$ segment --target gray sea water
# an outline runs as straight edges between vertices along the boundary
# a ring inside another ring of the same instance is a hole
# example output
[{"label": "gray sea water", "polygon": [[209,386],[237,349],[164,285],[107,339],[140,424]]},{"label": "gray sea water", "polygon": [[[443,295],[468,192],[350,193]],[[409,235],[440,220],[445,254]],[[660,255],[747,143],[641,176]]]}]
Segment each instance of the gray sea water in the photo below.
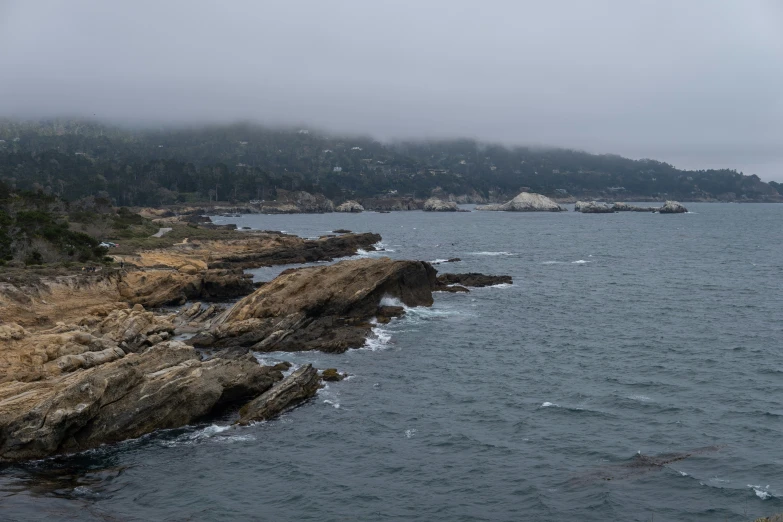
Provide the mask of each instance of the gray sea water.
[{"label": "gray sea water", "polygon": [[[359,254],[431,261],[459,257],[462,262],[436,265],[443,272],[475,271],[514,276],[513,286],[474,289],[469,295],[437,293],[434,307],[410,309],[405,317],[377,330],[367,347],[340,355],[272,353],[262,358],[340,368],[352,377],[321,390],[316,399],[272,421],[234,430],[221,418],[196,427],[163,432],[74,456],[0,468],[0,520],[412,520],[435,521],[532,520],[743,521],[783,511],[783,205],[691,204],[686,215],[624,214],[425,213],[419,212],[270,216],[257,215],[215,220],[313,237],[338,228],[381,233],[386,251]],[[659,458],[669,464],[648,467],[638,453]],[[255,270],[257,279],[273,278],[279,268]]]}]

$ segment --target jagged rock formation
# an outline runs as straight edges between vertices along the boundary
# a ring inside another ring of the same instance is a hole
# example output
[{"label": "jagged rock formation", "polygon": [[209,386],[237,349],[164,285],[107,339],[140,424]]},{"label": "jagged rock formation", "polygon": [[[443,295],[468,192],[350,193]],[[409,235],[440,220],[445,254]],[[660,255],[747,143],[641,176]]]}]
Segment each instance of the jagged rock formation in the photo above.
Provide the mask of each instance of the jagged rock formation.
[{"label": "jagged rock formation", "polygon": [[576,201],[574,210],[577,212],[586,213],[614,213],[614,208],[608,204],[594,201],[587,202],[585,201]]},{"label": "jagged rock formation", "polygon": [[664,214],[684,213],[689,212],[683,205],[676,201],[666,201],[664,205],[658,210],[659,213]]},{"label": "jagged rock formation", "polygon": [[440,285],[461,285],[467,287],[483,287],[501,284],[513,284],[513,280],[511,276],[503,275],[496,276],[477,273],[463,273],[461,274],[443,274],[438,276],[437,280]]},{"label": "jagged rock formation", "polygon": [[193,348],[176,341],[168,341],[153,346],[140,353],[130,353],[117,359],[86,369],[79,369],[45,380],[30,382],[11,381],[0,384],[0,460],[11,460],[41,458],[57,453],[79,451],[141,435],[158,429],[180,427],[227,406],[261,394],[282,378],[282,374],[270,368],[260,366],[252,356],[228,360],[216,358],[202,362]]},{"label": "jagged rock formation", "polygon": [[327,352],[341,352],[362,346],[371,329],[370,321],[378,316],[381,300],[385,297],[395,297],[408,306],[430,306],[432,302],[432,290],[436,285],[436,272],[429,263],[414,261],[394,261],[388,258],[345,261],[333,265],[287,271],[239,302],[210,330],[194,337],[189,341],[198,347],[221,348],[250,348],[256,351],[290,351],[319,350]]},{"label": "jagged rock formation", "polygon": [[286,409],[296,405],[310,398],[316,394],[319,386],[319,379],[317,370],[308,364],[298,369],[258,397],[241,408],[238,424],[246,425],[252,422],[267,420],[281,413]]},{"label": "jagged rock formation", "polygon": [[440,199],[436,198],[430,198],[424,202],[423,210],[427,211],[448,212],[456,212],[460,210],[456,202],[450,201],[444,201]]},{"label": "jagged rock formation", "polygon": [[364,207],[357,202],[353,200],[349,200],[341,204],[335,208],[335,211],[340,212],[354,213],[358,213],[364,211]]},{"label": "jagged rock formation", "polygon": [[557,212],[566,210],[551,199],[543,195],[525,192],[524,191],[508,202],[503,204],[493,204],[481,206],[477,206],[475,210],[494,211],[510,211],[523,212],[542,211]]}]

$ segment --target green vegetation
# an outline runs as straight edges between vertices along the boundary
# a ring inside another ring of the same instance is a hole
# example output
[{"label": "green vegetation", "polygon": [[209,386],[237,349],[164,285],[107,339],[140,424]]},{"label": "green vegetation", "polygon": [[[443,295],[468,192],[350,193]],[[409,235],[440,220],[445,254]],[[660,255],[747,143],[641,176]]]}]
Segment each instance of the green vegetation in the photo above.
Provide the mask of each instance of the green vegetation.
[{"label": "green vegetation", "polygon": [[99,263],[108,261],[106,255],[109,249],[100,245],[101,241],[119,238],[146,237],[158,229],[152,223],[124,208],[115,210],[107,200],[90,196],[73,202],[67,202],[55,196],[38,191],[15,191],[0,180],[0,265],[31,266],[61,264],[66,267],[88,263]]},{"label": "green vegetation", "polygon": [[762,182],[758,177],[726,169],[685,171],[655,160],[633,160],[614,155],[595,155],[573,150],[518,147],[510,148],[467,140],[384,144],[366,137],[340,137],[304,130],[276,130],[245,124],[195,129],[131,130],[78,121],[26,122],[0,121],[0,178],[16,190],[38,190],[70,201],[90,196],[121,206],[160,205],[185,202],[274,200],[278,189],[299,190],[323,194],[338,203],[346,199],[387,195],[426,197],[435,192],[505,199],[525,189],[552,196],[603,197],[620,200],[648,198],[781,201],[782,184]]}]

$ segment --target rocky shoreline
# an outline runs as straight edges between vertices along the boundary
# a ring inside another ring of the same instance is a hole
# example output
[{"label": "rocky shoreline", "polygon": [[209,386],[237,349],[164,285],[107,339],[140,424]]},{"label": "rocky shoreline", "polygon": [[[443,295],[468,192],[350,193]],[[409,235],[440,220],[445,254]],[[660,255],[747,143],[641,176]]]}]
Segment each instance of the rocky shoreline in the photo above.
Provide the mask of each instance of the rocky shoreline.
[{"label": "rocky shoreline", "polygon": [[[165,429],[189,425],[209,416],[231,413],[239,426],[270,418],[315,396],[323,374],[309,364],[292,370],[287,363],[270,366],[260,365],[252,352],[317,350],[335,354],[364,345],[374,326],[405,314],[405,307],[433,305],[433,292],[450,288],[512,282],[509,278],[467,274],[438,275],[431,263],[374,258],[341,261],[331,265],[286,270],[270,282],[254,285],[243,268],[331,260],[371,249],[381,238],[375,234],[345,234],[309,240],[278,233],[253,233],[245,239],[187,241],[162,249],[137,252],[122,257],[126,270],[46,279],[25,286],[6,283],[0,286],[0,345],[0,461],[27,460],[80,451]],[[342,375],[334,367],[324,372],[323,380],[340,380]],[[385,306],[386,298],[398,300],[402,306]],[[179,308],[162,310],[158,307],[174,305]],[[225,301],[242,297],[235,303]]]}]

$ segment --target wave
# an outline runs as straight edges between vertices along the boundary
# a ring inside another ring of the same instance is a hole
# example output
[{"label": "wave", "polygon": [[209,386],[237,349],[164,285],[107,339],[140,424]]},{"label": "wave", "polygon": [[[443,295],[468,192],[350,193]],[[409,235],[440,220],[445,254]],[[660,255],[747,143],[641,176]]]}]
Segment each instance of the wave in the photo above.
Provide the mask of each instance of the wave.
[{"label": "wave", "polygon": [[405,436],[406,438],[410,438],[418,431],[415,429],[408,429],[406,430],[405,431]]},{"label": "wave", "polygon": [[513,256],[517,254],[503,251],[498,252],[492,251],[484,251],[480,252],[472,252],[468,254],[472,255],[495,256]]},{"label": "wave", "polygon": [[545,402],[540,405],[541,408],[552,407],[558,407],[560,406],[556,404],[551,402]]},{"label": "wave", "polygon": [[574,261],[570,263],[574,264],[586,264],[591,262],[589,261],[580,259],[581,260]]},{"label": "wave", "polygon": [[388,248],[388,245],[387,245],[381,241],[377,241],[373,246],[376,250],[376,251],[395,252],[395,250],[393,249]]},{"label": "wave", "polygon": [[373,319],[371,322],[373,325],[370,335],[366,338],[365,343],[360,349],[374,351],[382,351],[388,349],[391,344],[392,335],[383,327],[378,325],[377,320]]},{"label": "wave", "polygon": [[751,488],[759,499],[766,500],[777,496],[773,494],[769,491],[769,485],[763,487],[759,485],[754,485],[748,484],[747,487]]}]

